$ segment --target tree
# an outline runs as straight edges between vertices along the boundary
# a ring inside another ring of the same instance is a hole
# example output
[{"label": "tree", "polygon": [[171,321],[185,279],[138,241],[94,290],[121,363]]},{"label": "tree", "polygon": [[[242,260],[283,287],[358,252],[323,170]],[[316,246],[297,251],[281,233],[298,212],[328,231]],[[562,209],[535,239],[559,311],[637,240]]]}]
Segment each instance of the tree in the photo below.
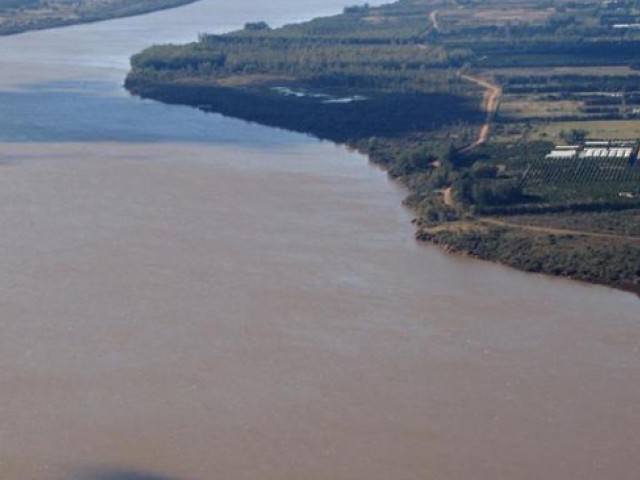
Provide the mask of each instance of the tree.
[{"label": "tree", "polygon": [[267,23],[263,21],[258,21],[260,22],[251,22],[245,23],[244,28],[245,30],[252,31],[260,31],[271,30],[271,28]]},{"label": "tree", "polygon": [[573,129],[568,132],[564,131],[564,130],[560,132],[560,137],[569,144],[573,144],[580,143],[584,142],[588,135],[588,131],[583,129]]}]

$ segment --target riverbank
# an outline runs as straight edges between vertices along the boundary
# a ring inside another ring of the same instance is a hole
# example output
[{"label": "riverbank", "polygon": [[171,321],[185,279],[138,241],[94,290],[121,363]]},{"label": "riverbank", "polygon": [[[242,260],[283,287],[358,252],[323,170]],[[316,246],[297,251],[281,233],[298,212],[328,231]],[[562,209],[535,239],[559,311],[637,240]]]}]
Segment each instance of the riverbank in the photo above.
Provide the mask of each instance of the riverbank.
[{"label": "riverbank", "polygon": [[557,276],[579,281],[609,286],[640,295],[640,286],[636,282],[640,260],[640,237],[628,237],[604,234],[592,234],[580,231],[566,231],[559,229],[534,228],[527,225],[519,225],[488,218],[446,224],[436,227],[419,224],[416,239],[436,244],[449,253],[491,261],[528,272]]},{"label": "riverbank", "polygon": [[[565,163],[550,165],[544,161],[554,142],[546,139],[529,140],[526,129],[519,137],[506,140],[494,134],[521,128],[507,119],[498,117],[503,88],[480,68],[461,63],[463,57],[469,62],[482,57],[456,47],[466,30],[457,33],[451,46],[443,39],[442,24],[410,1],[402,0],[382,7],[346,8],[343,14],[272,30],[266,23],[250,23],[242,30],[223,35],[202,35],[193,44],[154,46],[134,56],[125,85],[132,94],[164,102],[195,106],[203,110],[305,133],[344,144],[365,154],[408,188],[407,205],[415,211],[420,227],[417,238],[447,246],[451,250],[510,265],[521,270],[551,274],[627,289],[640,285],[640,246],[633,236],[619,235],[615,227],[603,231],[617,236],[609,243],[588,232],[589,225],[573,225],[571,234],[552,233],[521,226],[486,225],[491,218],[501,215],[552,215],[556,227],[575,212],[598,212],[615,217],[617,211],[640,208],[637,178],[640,172],[638,165],[578,165],[569,172]],[[463,221],[482,226],[460,233],[457,222]],[[508,50],[502,54],[504,62],[515,53]],[[546,26],[532,26],[547,35]],[[501,36],[491,41],[502,46]]]},{"label": "riverbank", "polygon": [[0,35],[11,35],[36,30],[40,30],[101,21],[118,18],[140,15],[190,4],[199,0],[142,0],[134,2],[123,0],[83,0],[75,2],[66,2],[58,0],[53,0],[42,4],[38,2],[25,2],[19,7],[14,7],[12,2],[0,2]]},{"label": "riverbank", "polygon": [[[403,163],[425,140],[416,134],[394,139],[370,137],[366,140],[349,139],[348,135],[358,128],[371,128],[375,130],[362,132],[362,136],[375,135],[376,122],[363,125],[358,123],[362,114],[351,109],[334,119],[329,111],[322,114],[322,110],[271,96],[233,90],[185,86],[180,88],[167,84],[138,83],[129,78],[127,85],[131,92],[144,97],[166,102],[197,106],[203,109],[275,127],[301,131],[342,143],[368,156],[407,188],[409,195],[405,203],[417,216],[417,239],[444,247],[446,251],[495,262],[528,272],[548,274],[612,287],[640,294],[638,265],[640,265],[640,236],[599,233],[577,230],[565,231],[546,231],[542,228],[491,223],[491,217],[479,216],[475,219],[458,211],[452,199],[437,208],[440,215],[435,221],[424,197],[431,195],[430,190],[425,192],[423,181]],[[432,108],[438,96],[421,99],[412,97],[379,103],[369,114],[389,122],[383,128],[392,128],[393,120],[409,107]],[[444,154],[435,152],[428,157],[436,162]],[[289,112],[284,119],[276,112]],[[452,196],[450,186],[446,191]],[[467,219],[460,222],[461,215]]]}]

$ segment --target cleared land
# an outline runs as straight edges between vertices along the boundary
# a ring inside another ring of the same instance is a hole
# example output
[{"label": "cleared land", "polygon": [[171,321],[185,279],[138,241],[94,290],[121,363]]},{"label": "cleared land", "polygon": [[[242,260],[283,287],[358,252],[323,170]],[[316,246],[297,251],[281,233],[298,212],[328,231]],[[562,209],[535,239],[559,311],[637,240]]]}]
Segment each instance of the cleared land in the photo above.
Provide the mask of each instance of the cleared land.
[{"label": "cleared land", "polygon": [[555,101],[545,100],[535,96],[527,95],[503,95],[500,107],[500,114],[511,119],[546,118],[551,119],[573,115],[587,117],[586,114],[581,113],[582,102],[574,100]]},{"label": "cleared land", "polygon": [[534,131],[535,135],[539,137],[542,136],[553,139],[561,139],[561,132],[569,132],[573,130],[585,130],[587,137],[608,139],[631,138],[640,138],[640,120],[587,120],[583,121],[558,122],[536,125]]},{"label": "cleared land", "polygon": [[559,75],[588,75],[611,76],[639,74],[637,71],[632,69],[628,66],[570,66],[564,67],[560,66],[558,67],[535,67],[507,68],[496,68],[488,69],[485,73],[496,76],[515,77],[522,76],[543,77]]},{"label": "cleared land", "polygon": [[609,234],[640,238],[640,209],[634,209],[620,212],[586,212],[566,213],[561,215],[555,214],[512,216],[503,219],[512,224],[524,225],[575,230],[584,233]]},{"label": "cleared land", "polygon": [[505,219],[491,218],[486,217],[479,221],[482,223],[500,227],[511,227],[520,228],[539,233],[544,233],[552,235],[579,235],[588,237],[631,241],[640,242],[640,236],[627,235],[612,233],[595,232],[587,230],[565,228],[563,222],[562,227],[555,227],[547,225],[535,224],[536,222],[525,221],[515,222],[510,219],[506,220]]}]

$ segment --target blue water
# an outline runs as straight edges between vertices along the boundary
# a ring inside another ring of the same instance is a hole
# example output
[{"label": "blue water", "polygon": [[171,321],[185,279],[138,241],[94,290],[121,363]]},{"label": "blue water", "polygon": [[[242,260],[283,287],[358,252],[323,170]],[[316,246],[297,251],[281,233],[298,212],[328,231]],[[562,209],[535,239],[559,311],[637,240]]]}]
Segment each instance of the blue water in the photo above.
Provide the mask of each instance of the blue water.
[{"label": "blue water", "polygon": [[317,142],[309,137],[200,111],[190,107],[172,106],[149,100],[144,100],[118,92],[112,95],[113,85],[105,82],[65,81],[46,83],[25,87],[17,91],[0,91],[0,104],[4,106],[0,112],[0,141],[11,142],[92,142],[96,141],[131,142],[182,142],[214,144],[241,144],[245,147],[278,147],[284,144]]},{"label": "blue water", "polygon": [[306,0],[303,5],[293,0],[281,0],[266,2],[204,0],[182,8],[143,16],[0,38],[0,62],[3,72],[0,80],[0,142],[184,142],[214,144],[240,144],[244,147],[265,147],[318,142],[313,138],[203,112],[188,107],[170,106],[129,96],[122,86],[131,55],[154,43],[182,43],[195,40],[200,32],[218,33],[239,28],[247,21],[258,19],[267,21],[274,26],[319,15],[337,13],[344,5],[344,0]]}]

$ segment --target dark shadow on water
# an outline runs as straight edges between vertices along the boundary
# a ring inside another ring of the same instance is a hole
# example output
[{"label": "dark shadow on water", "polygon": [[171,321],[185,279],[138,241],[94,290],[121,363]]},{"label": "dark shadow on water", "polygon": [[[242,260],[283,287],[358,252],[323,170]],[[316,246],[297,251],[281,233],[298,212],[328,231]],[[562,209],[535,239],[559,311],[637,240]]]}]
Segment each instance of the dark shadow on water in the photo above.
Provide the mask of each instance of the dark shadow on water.
[{"label": "dark shadow on water", "polygon": [[124,93],[122,89],[109,83],[83,82],[57,82],[46,84],[28,86],[16,91],[0,91],[0,142],[32,143],[69,142],[175,143],[196,143],[203,144],[242,145],[246,147],[265,148],[317,143],[317,139],[312,137],[200,111],[192,107],[167,105],[152,100],[142,100]]},{"label": "dark shadow on water", "polygon": [[[474,103],[463,97],[445,94],[388,94],[373,96],[366,101],[334,104],[326,104],[316,99],[297,99],[208,88],[180,89],[158,87],[155,93],[146,97],[163,99],[166,103],[130,96],[121,86],[113,82],[79,81],[58,81],[24,86],[14,91],[0,91],[0,142],[36,143],[59,142],[190,143],[229,145],[267,149],[318,143],[321,138],[340,143],[377,136],[400,138],[412,132],[425,132],[461,121],[480,122],[485,116]],[[211,102],[215,107],[207,107],[202,101]],[[184,105],[200,105],[200,109]]]},{"label": "dark shadow on water", "polygon": [[155,473],[126,469],[103,467],[105,468],[84,468],[72,473],[70,477],[62,480],[183,480],[178,478]]}]

